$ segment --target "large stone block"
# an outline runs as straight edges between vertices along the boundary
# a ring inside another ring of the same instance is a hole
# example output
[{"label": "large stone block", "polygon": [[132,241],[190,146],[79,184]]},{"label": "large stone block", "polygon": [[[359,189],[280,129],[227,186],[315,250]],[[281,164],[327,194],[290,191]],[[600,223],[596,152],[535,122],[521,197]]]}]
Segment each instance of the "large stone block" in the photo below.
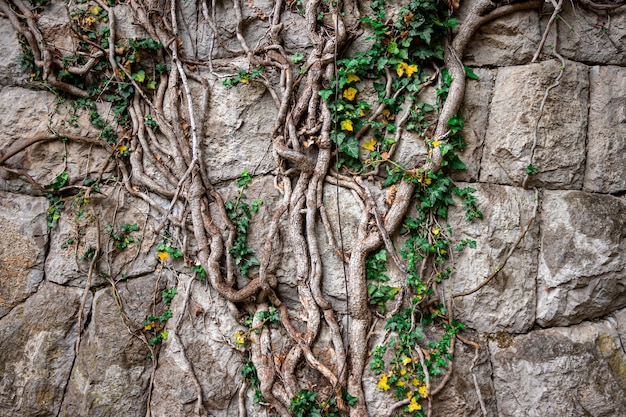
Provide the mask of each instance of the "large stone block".
[{"label": "large stone block", "polygon": [[537,285],[537,323],[542,326],[567,325],[594,318],[600,317],[626,305],[626,201],[621,198],[571,191],[547,191],[543,199],[541,219],[541,247]]},{"label": "large stone block", "polygon": [[[590,9],[580,2],[563,1],[563,10],[559,13],[559,17],[555,22],[558,33],[558,42],[554,43],[554,29],[546,42],[547,46],[556,45],[559,53],[567,59],[582,62],[597,64],[626,65],[626,48],[626,14],[623,10],[616,13]],[[553,9],[548,1],[545,14],[541,21],[541,31],[543,32]],[[605,6],[612,1],[594,1],[588,3],[596,3]],[[612,3],[620,3],[616,1]]]},{"label": "large stone block", "polygon": [[[98,240],[97,228],[95,222],[99,222],[99,237],[101,252],[103,256],[98,264],[102,273],[94,272],[91,285],[97,286],[107,282],[104,277],[104,273],[117,279],[123,274],[129,277],[134,277],[154,271],[157,264],[156,247],[161,241],[161,236],[154,233],[155,223],[148,220],[153,216],[158,216],[155,212],[150,210],[146,202],[110,187],[103,187],[100,193],[94,193],[91,198],[91,202],[81,207],[74,207],[72,198],[66,201],[59,221],[51,235],[49,251],[46,258],[45,267],[46,279],[61,284],[85,286],[88,275],[90,257],[86,255],[89,250],[95,250]],[[125,248],[121,249],[116,246],[112,234],[119,234],[124,224],[136,224],[140,229],[129,234],[134,238]]]},{"label": "large stone block", "polygon": [[[214,417],[225,417],[237,414],[237,401],[232,398],[237,395],[241,384],[241,366],[243,362],[243,356],[234,346],[234,334],[244,329],[232,316],[226,302],[211,289],[195,281],[189,276],[181,275],[178,280],[178,294],[172,302],[173,318],[169,320],[166,328],[170,336],[161,349],[158,367],[155,376],[151,406],[153,416],[171,417],[192,415],[196,404],[197,394],[191,373],[192,369],[202,389],[202,402],[204,407]],[[190,284],[192,286],[190,299],[185,295]],[[174,336],[175,326],[178,335]]]},{"label": "large stone block", "polygon": [[224,87],[219,80],[213,83],[209,106],[213,111],[209,113],[205,123],[205,139],[203,145],[203,154],[205,158],[211,180],[216,181],[237,178],[243,170],[248,170],[254,174],[267,173],[273,166],[273,159],[271,151],[271,134],[277,112],[276,106],[269,92],[263,86],[253,83],[240,84],[235,87]]},{"label": "large stone block", "polygon": [[[449,221],[453,231],[453,239],[457,241],[467,238],[476,241],[476,249],[466,248],[460,253],[455,251],[454,256],[456,268],[449,281],[444,281],[445,289],[444,294],[460,293],[474,288],[492,274],[506,256],[532,217],[535,203],[533,192],[517,188],[484,184],[459,184],[459,186],[471,186],[477,190],[475,194],[479,201],[487,204],[478,204],[483,214],[483,219],[476,219],[469,224],[465,219],[465,210],[460,204],[451,211]],[[538,223],[534,222],[505,266],[491,282],[477,292],[467,296],[455,298],[453,305],[456,317],[470,328],[483,332],[505,331],[519,333],[530,330],[535,321],[535,280],[537,268],[537,249]]]},{"label": "large stone block", "polygon": [[0,239],[0,317],[4,316],[15,306],[23,301],[36,290],[44,277],[43,266],[48,238],[46,222],[46,212],[48,204],[44,198],[18,195],[0,191],[0,230],[2,230],[2,239]]},{"label": "large stone block", "polygon": [[[79,354],[75,361],[59,416],[63,417],[78,416],[135,416],[144,415],[146,411],[151,365],[152,361],[146,357],[150,350],[140,339],[131,333],[124,323],[110,288],[106,288],[96,292],[93,301],[91,320],[82,339]],[[158,298],[166,283],[153,275],[118,283],[117,289],[126,313],[133,322],[130,330],[135,331],[143,326],[143,320],[154,313],[152,309],[155,292]]]},{"label": "large stone block", "polygon": [[584,180],[584,190],[593,192],[612,193],[626,191],[626,68],[611,66],[593,66],[590,72],[590,94],[589,125],[587,145],[587,155]]},{"label": "large stone block", "polygon": [[21,69],[21,49],[17,33],[9,22],[3,19],[2,24],[0,24],[0,49],[2,52],[2,59],[0,62],[0,86],[11,85],[18,85],[29,76]]},{"label": "large stone block", "polygon": [[[501,68],[498,73],[490,111],[479,181],[512,185],[521,185],[526,175],[526,167],[531,164],[540,171],[532,175],[526,185],[550,188],[581,189],[584,165],[588,109],[588,68],[580,63],[567,62],[559,85],[550,89],[542,114],[539,110],[546,91],[555,81],[561,70],[561,63],[557,61],[548,61],[540,63],[516,67]],[[531,160],[531,154],[535,140],[535,125],[536,129],[536,146]]]},{"label": "large stone block", "polygon": [[[521,11],[497,19],[480,27],[474,35],[464,54],[464,61],[466,65],[475,66],[505,66],[526,64],[530,62],[537,48],[541,38],[538,13],[534,10]],[[460,25],[462,25],[466,12],[473,2],[461,2],[461,8],[459,18]]]},{"label": "large stone block", "polygon": [[[38,416],[47,417],[58,416],[66,384],[72,368],[77,330],[77,315],[81,301],[82,291],[78,289],[66,288],[46,281],[40,287],[38,291],[0,320],[0,398],[0,407],[4,416]],[[89,307],[91,297],[86,301]],[[84,316],[89,312],[87,307]]]},{"label": "large stone block", "polygon": [[604,416],[608,417],[626,415],[626,403],[624,399],[626,358],[614,325],[609,320],[593,323],[586,323],[566,328],[556,328],[534,331],[526,335],[515,337],[501,337],[489,344],[499,416],[527,416],[531,417],[556,416]]},{"label": "large stone block", "polygon": [[464,99],[461,107],[463,120],[465,121],[465,128],[462,135],[467,145],[462,152],[459,152],[459,157],[467,166],[466,170],[456,172],[452,175],[456,180],[465,181],[474,181],[478,180],[485,136],[488,124],[489,108],[495,82],[497,70],[492,70],[479,68],[474,70],[475,74],[479,77],[479,80],[467,80],[466,89]]}]

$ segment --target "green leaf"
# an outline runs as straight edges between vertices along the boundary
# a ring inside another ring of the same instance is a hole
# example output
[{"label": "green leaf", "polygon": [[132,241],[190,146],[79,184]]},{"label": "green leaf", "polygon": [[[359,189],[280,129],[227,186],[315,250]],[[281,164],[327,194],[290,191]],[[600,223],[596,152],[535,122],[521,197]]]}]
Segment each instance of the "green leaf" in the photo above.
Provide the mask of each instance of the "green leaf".
[{"label": "green leaf", "polygon": [[141,83],[142,82],[145,80],[146,75],[144,71],[143,70],[139,70],[138,72],[132,74],[132,78],[136,81]]},{"label": "green leaf", "polygon": [[464,66],[465,71],[467,78],[469,78],[474,80],[478,80],[480,79],[479,76],[474,73],[473,69],[465,65]]},{"label": "green leaf", "polygon": [[359,142],[356,138],[352,137],[351,137],[341,146],[341,151],[353,158],[358,159],[359,155]]},{"label": "green leaf", "polygon": [[322,100],[328,100],[329,98],[333,93],[333,91],[331,90],[321,90],[317,93],[324,99]]}]

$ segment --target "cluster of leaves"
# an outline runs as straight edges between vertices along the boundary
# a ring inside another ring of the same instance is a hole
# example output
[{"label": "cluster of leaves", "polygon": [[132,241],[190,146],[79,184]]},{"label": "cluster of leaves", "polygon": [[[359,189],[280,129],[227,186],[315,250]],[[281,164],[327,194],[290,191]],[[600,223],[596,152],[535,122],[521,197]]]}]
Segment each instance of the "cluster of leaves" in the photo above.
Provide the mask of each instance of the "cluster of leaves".
[{"label": "cluster of leaves", "polygon": [[[237,345],[247,348],[250,344],[250,333],[253,332],[259,334],[262,327],[269,323],[271,325],[280,323],[280,313],[274,306],[270,306],[268,310],[260,311],[253,315],[248,315],[241,323],[249,329],[244,331],[240,331],[234,334],[235,342]],[[254,318],[260,321],[256,326],[252,327]]]},{"label": "cluster of leaves", "polygon": [[262,200],[254,200],[249,204],[245,201],[246,197],[244,192],[248,187],[252,179],[250,174],[247,170],[242,173],[237,181],[239,192],[236,199],[232,199],[225,202],[224,205],[229,219],[235,228],[236,234],[233,244],[229,251],[243,276],[247,276],[250,268],[259,265],[258,259],[254,256],[254,252],[247,245],[247,239],[252,213],[256,213],[262,204]]},{"label": "cluster of leaves", "polygon": [[155,346],[161,343],[168,338],[168,332],[164,330],[165,324],[173,315],[170,306],[173,299],[177,292],[176,288],[170,288],[163,291],[161,295],[163,304],[167,308],[159,315],[152,315],[147,317],[144,321],[144,325],[143,330],[147,332],[151,337],[148,343],[152,346]]},{"label": "cluster of leaves", "polygon": [[254,391],[254,402],[258,403],[264,400],[260,388],[260,380],[257,374],[256,368],[254,364],[250,359],[246,359],[242,367],[241,374],[244,380],[250,384],[250,386]]},{"label": "cluster of leaves", "polygon": [[370,304],[376,306],[381,314],[384,314],[386,310],[386,303],[390,300],[400,291],[400,287],[394,287],[382,284],[381,283],[389,281],[389,277],[385,275],[387,258],[387,254],[385,249],[382,249],[369,255],[366,261],[366,278],[371,281],[375,281],[376,283],[369,282],[367,288]]},{"label": "cluster of leaves", "polygon": [[60,211],[64,205],[64,201],[60,195],[57,192],[62,188],[69,185],[69,176],[68,172],[64,171],[57,176],[54,182],[44,187],[52,191],[45,195],[50,204],[47,211],[47,226],[51,229],[55,227],[60,217]]},{"label": "cluster of leaves", "polygon": [[[426,379],[419,355],[415,353],[417,348],[424,350],[424,362],[430,378],[442,375],[442,369],[452,360],[451,343],[453,336],[464,328],[463,324],[456,322],[443,324],[443,334],[439,340],[429,340],[427,350],[419,346],[418,341],[424,337],[423,329],[445,315],[445,310],[441,306],[437,309],[433,309],[432,313],[424,315],[420,322],[416,321],[413,309],[403,309],[388,320],[385,329],[393,331],[396,336],[391,338],[386,344],[377,346],[373,351],[370,366],[374,374],[379,375],[378,388],[385,391],[391,390],[398,400],[408,400],[408,404],[404,407],[404,411],[415,417],[421,417],[425,415],[419,401],[429,395]],[[388,350],[394,351],[388,367],[385,361],[384,357]]]},{"label": "cluster of leaves", "polygon": [[[333,112],[334,121],[339,128],[331,137],[342,154],[339,164],[360,170],[388,160],[388,152],[395,139],[387,136],[396,132],[395,118],[407,98],[416,103],[410,107],[408,130],[423,130],[427,126],[425,114],[435,108],[419,101],[415,96],[421,85],[430,75],[423,71],[423,64],[443,58],[442,42],[449,28],[456,26],[456,20],[449,17],[445,3],[434,0],[414,0],[400,10],[395,21],[387,17],[382,0],[371,2],[373,16],[361,19],[370,25],[374,31],[373,44],[367,51],[357,53],[355,58],[339,60],[338,65],[338,74],[328,90],[320,90],[320,95],[326,100],[331,99],[329,106]],[[373,84],[378,94],[378,103],[384,105],[382,113],[372,120],[368,120],[367,110],[372,106],[364,100],[356,100],[359,92],[358,82],[367,79],[374,80]],[[356,134],[367,124],[370,128],[371,137],[361,146],[371,154],[364,165],[359,159],[359,139]],[[392,67],[397,76],[393,77],[391,89],[395,94],[387,95],[385,82],[377,82],[386,77],[386,71]]]},{"label": "cluster of leaves", "polygon": [[[161,243],[157,247],[157,256],[162,264],[170,257],[177,259],[183,257],[183,252],[174,245],[173,246],[173,241],[170,235],[166,232]],[[206,272],[205,275],[206,278]]]},{"label": "cluster of leaves", "polygon": [[141,240],[132,236],[132,233],[140,230],[139,226],[135,223],[126,223],[116,232],[113,225],[108,225],[106,230],[109,231],[110,236],[113,241],[115,246],[118,250],[122,250],[128,247],[128,245],[134,242],[138,242]]},{"label": "cluster of leaves", "polygon": [[[249,72],[242,68],[240,68],[237,76],[225,79],[222,83],[224,86],[231,87],[236,86],[239,84],[244,84],[260,76],[264,73],[264,66],[259,66],[251,72]],[[301,58],[296,54],[294,57],[295,61],[293,62],[298,62]]]},{"label": "cluster of leaves", "polygon": [[[304,389],[298,392],[291,400],[289,408],[295,417],[340,417],[342,414],[338,405],[338,401],[335,395],[331,396],[327,401],[317,401],[317,393],[309,391]],[[344,390],[342,390],[341,400],[350,408],[356,404],[357,398],[350,395]]]}]

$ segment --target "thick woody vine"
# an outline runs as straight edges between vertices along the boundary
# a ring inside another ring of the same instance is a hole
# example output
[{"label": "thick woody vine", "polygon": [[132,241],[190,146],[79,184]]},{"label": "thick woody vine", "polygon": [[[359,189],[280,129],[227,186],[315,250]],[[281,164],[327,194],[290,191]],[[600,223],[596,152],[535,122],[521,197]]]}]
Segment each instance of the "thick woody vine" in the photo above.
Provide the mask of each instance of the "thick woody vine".
[{"label": "thick woody vine", "polygon": [[[125,2],[146,36],[124,39],[116,35],[117,0],[94,0],[67,6],[74,50],[57,53],[38,25],[39,16],[46,13],[47,3],[0,0],[0,10],[22,37],[22,63],[33,85],[52,90],[67,109],[66,130],[56,129],[18,140],[0,155],[0,166],[31,183],[50,200],[49,227],[54,229],[64,207],[75,206],[77,235],[65,244],[74,246],[88,273],[84,304],[94,274],[109,281],[128,330],[145,343],[152,363],[151,390],[162,342],[177,345],[197,391],[196,414],[205,413],[201,386],[178,333],[189,308],[188,297],[208,285],[227,302],[244,327],[227,342],[245,355],[241,378],[240,415],[245,415],[247,388],[253,388],[255,400],[277,415],[367,416],[363,379],[368,366],[376,376],[378,389],[394,393],[386,414],[431,415],[433,397],[443,390],[452,375],[455,344],[460,341],[478,350],[478,344],[459,335],[464,326],[452,317],[451,299],[473,293],[443,295],[440,283],[454,273],[453,252],[476,246],[469,238],[454,242],[446,220],[451,204],[464,204],[468,221],[482,217],[471,188],[457,188],[449,174],[465,167],[455,152],[464,148],[461,106],[467,77],[476,77],[461,61],[473,33],[484,23],[519,10],[538,8],[541,1],[474,1],[462,23],[455,18],[458,1],[411,0],[391,9],[381,0],[372,1],[362,17],[356,1],[276,1],[270,14],[257,8],[253,1],[232,3],[236,21],[231,23],[240,47],[231,57],[244,57],[246,64],[235,70],[212,59],[198,60],[182,47],[179,2],[145,3],[139,0]],[[275,162],[272,174],[281,198],[273,208],[262,252],[255,254],[247,245],[247,235],[261,200],[249,201],[245,193],[255,174],[245,171],[237,181],[238,195],[227,202],[211,182],[203,145],[214,139],[203,137],[211,87],[216,83],[243,89],[253,82],[264,86],[275,102],[275,117],[271,136],[266,138]],[[159,272],[176,275],[185,291],[158,287],[153,308],[142,323],[134,323],[125,313],[116,283],[127,278],[107,267],[120,252],[134,248],[149,222],[159,237],[154,250]],[[11,161],[33,144],[60,140],[80,142],[104,149],[110,157],[100,162],[97,178],[70,178],[65,168],[52,184],[40,184]],[[359,199],[362,210],[355,240],[347,254],[340,231],[330,225],[322,197],[324,185],[349,189]],[[142,225],[98,217],[92,195],[99,193],[124,193],[148,204],[155,216]],[[332,245],[345,268],[347,321],[333,307],[323,288],[321,245]],[[278,235],[294,256],[300,309],[291,311],[278,296]],[[301,14],[312,46],[309,52],[286,50],[282,37],[284,11]],[[424,143],[428,154],[406,166],[394,160],[394,151],[407,132],[414,132]],[[254,12],[268,26],[265,36],[252,47],[243,33],[245,7]],[[197,13],[213,27],[211,48],[224,47],[217,28],[220,17],[214,2],[203,2]],[[315,356],[313,345],[323,329],[329,333],[334,355],[332,364]],[[349,58],[341,54],[363,28],[371,33],[370,48]],[[70,132],[80,114],[86,114],[99,135],[86,137]],[[315,392],[305,389],[297,371],[303,365],[320,374]],[[271,328],[278,328],[290,341],[286,352],[271,351]],[[379,318],[385,321],[386,337],[374,347],[368,337]],[[392,261],[406,282],[389,286],[387,273]],[[173,297],[183,297],[183,310],[175,317],[169,307]],[[380,185],[387,199],[382,207],[371,194]],[[435,102],[422,101],[426,87],[435,89]],[[82,230],[96,228],[97,239],[88,243]],[[328,240],[320,243],[315,229],[322,224]],[[110,102],[110,115],[98,112],[100,102]],[[485,415],[485,407],[474,377],[477,395]],[[376,97],[365,94],[373,88]]]}]

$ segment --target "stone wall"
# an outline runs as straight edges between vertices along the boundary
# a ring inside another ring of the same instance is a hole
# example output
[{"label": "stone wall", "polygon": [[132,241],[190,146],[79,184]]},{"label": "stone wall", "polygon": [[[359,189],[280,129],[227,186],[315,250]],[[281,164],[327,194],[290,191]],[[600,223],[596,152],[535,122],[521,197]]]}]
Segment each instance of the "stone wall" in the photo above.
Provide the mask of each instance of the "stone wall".
[{"label": "stone wall", "polygon": [[[519,12],[488,24],[477,32],[464,60],[481,79],[469,81],[464,104],[465,136],[469,144],[462,157],[470,168],[457,179],[475,188],[484,219],[467,225],[460,207],[448,219],[455,233],[477,240],[477,249],[460,253],[455,272],[444,288],[455,293],[473,288],[493,272],[531,221],[530,227],[502,271],[480,291],[454,300],[454,314],[482,346],[474,363],[474,349],[459,343],[453,379],[434,403],[435,416],[480,416],[480,402],[471,375],[475,376],[488,416],[626,416],[626,101],[626,13],[593,12],[576,2],[567,2],[548,37],[541,60],[530,62],[546,27],[551,9]],[[155,370],[144,345],[131,335],[121,319],[114,292],[105,279],[96,277],[85,294],[86,266],[76,255],[82,248],[63,247],[77,226],[68,207],[54,230],[46,227],[47,200],[22,177],[0,168],[0,390],[0,416],[145,416],[150,378],[155,379],[149,407],[153,416],[185,416],[194,414],[197,393],[187,368],[192,364],[202,390],[204,407],[212,417],[237,415],[242,355],[232,344],[232,337],[241,327],[229,313],[229,306],[204,284],[177,279],[174,263],[160,269],[153,247],[159,243],[147,219],[153,214],[144,202],[105,189],[97,198],[107,219],[115,210],[119,218],[142,225],[142,241],[108,267],[113,277],[122,273],[130,279],[116,283],[130,321],[141,324],[151,306],[156,287],[177,286],[178,294],[191,294],[188,302],[177,296],[172,306],[179,337],[165,340]],[[230,197],[237,193],[231,182],[246,168],[258,174],[247,193],[250,198],[262,197],[265,202],[254,224],[266,224],[279,197],[271,178],[272,160],[266,149],[273,120],[263,108],[274,104],[264,88],[248,86],[227,89],[216,79],[211,86],[210,116],[205,124],[206,152],[214,182]],[[50,118],[58,104],[52,93],[28,84],[19,64],[20,45],[7,19],[0,16],[0,153],[17,140],[54,128],[63,118]],[[38,145],[8,161],[42,184],[49,184],[65,168],[74,179],[96,174],[99,165],[82,163],[87,155],[93,162],[108,156],[83,145],[58,142]],[[339,267],[330,247],[323,255],[325,288],[337,311],[345,310]],[[348,249],[356,231],[359,209],[348,191],[341,190],[341,217]],[[277,271],[280,295],[288,305],[298,303],[289,255]],[[383,413],[394,398],[376,389],[376,377],[368,374],[364,383],[372,415]],[[304,50],[309,47],[297,30],[303,19],[294,13],[284,35],[291,48]],[[42,25],[54,31],[66,12],[62,2],[53,2]],[[182,40],[198,56],[209,55],[195,22],[189,21],[194,36]],[[253,44],[265,28],[250,10],[247,35]],[[86,324],[80,352],[75,354],[79,309],[86,294],[82,316]],[[328,216],[337,224],[334,188],[328,190]],[[247,393],[248,415],[266,414]],[[252,231],[251,246],[260,250],[265,231]],[[129,15],[120,18],[120,33],[134,31]],[[525,168],[531,163],[538,170],[523,187]],[[414,147],[405,146],[398,158],[419,155]],[[90,135],[88,120],[80,120],[77,132]],[[225,27],[226,43],[234,41],[234,29]],[[184,12],[193,17],[195,5],[184,2]],[[316,346],[320,355],[325,348],[324,334]],[[383,329],[375,329],[371,343],[380,339]],[[255,4],[269,12],[271,4],[259,1]]]}]

